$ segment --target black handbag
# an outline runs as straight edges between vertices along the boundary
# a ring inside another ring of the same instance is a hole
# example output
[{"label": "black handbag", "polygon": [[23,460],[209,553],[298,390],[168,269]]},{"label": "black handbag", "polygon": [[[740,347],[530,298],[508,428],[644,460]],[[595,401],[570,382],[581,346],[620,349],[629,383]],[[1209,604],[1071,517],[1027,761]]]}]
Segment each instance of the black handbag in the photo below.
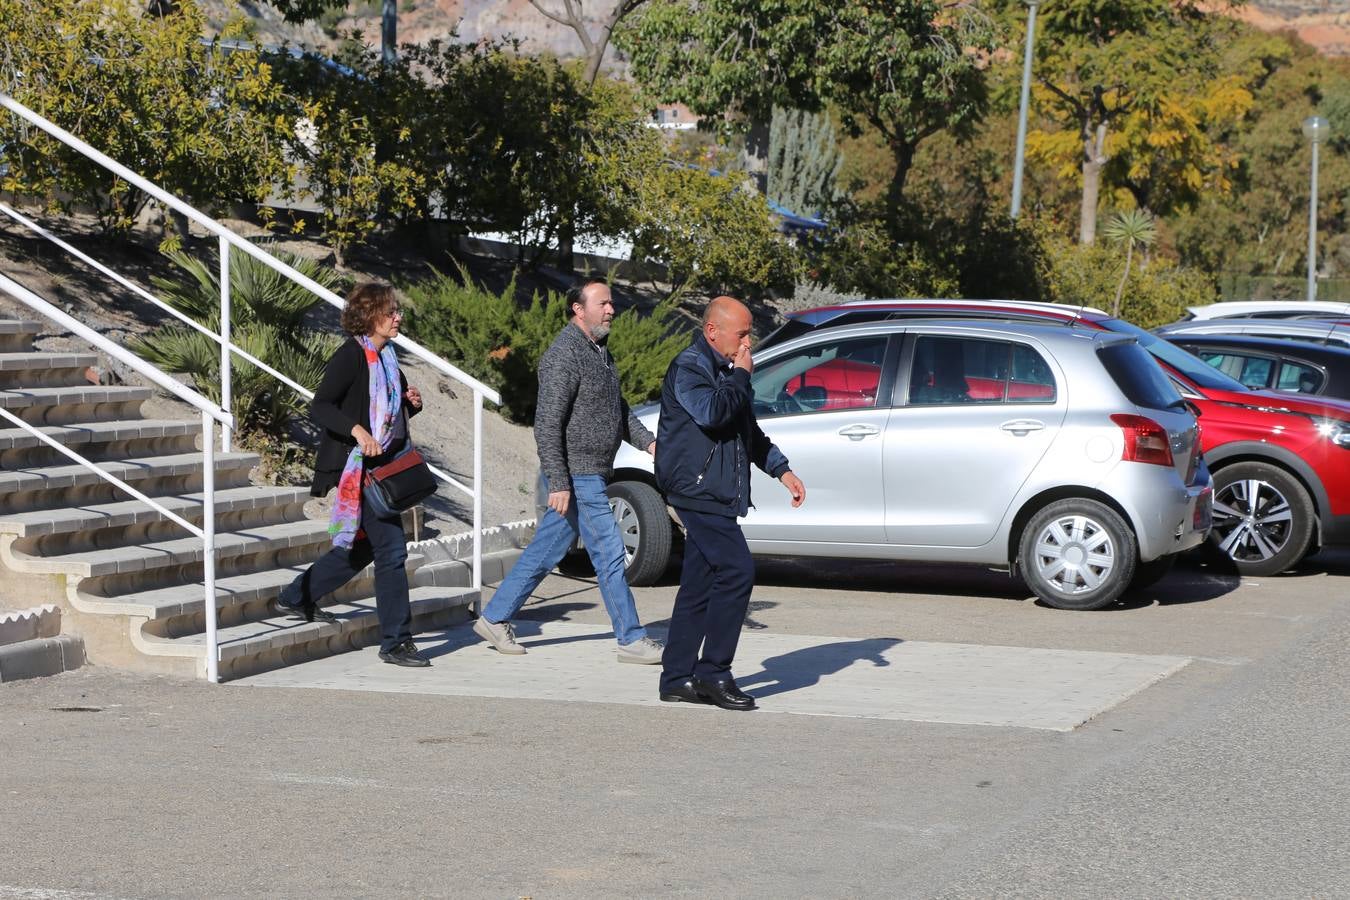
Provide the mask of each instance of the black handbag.
[{"label": "black handbag", "polygon": [[363,495],[370,508],[378,517],[386,518],[394,517],[411,508],[436,492],[437,486],[435,478],[420,452],[410,447],[388,463],[366,471],[363,487]]}]

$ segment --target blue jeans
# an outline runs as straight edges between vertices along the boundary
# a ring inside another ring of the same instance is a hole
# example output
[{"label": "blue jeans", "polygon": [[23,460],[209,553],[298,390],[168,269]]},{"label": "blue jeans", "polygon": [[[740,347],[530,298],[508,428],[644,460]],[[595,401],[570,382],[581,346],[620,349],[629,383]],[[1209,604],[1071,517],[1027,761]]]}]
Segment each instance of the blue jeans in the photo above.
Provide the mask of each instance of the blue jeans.
[{"label": "blue jeans", "polygon": [[624,546],[606,494],[606,479],[599,475],[574,475],[572,479],[572,497],[566,517],[549,508],[537,528],[534,537],[481,613],[489,622],[500,623],[513,618],[540,583],[564,556],[580,532],[596,572],[598,584],[618,643],[628,644],[646,637],[646,631],[639,622],[632,593],[626,581]]}]

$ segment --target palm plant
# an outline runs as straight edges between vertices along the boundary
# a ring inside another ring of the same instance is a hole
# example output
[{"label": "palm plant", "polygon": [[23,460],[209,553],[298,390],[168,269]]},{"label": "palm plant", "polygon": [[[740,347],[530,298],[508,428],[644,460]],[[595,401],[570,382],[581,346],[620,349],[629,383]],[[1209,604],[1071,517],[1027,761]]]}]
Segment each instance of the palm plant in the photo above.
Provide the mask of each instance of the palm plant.
[{"label": "palm plant", "polygon": [[1145,247],[1151,246],[1157,240],[1157,233],[1155,219],[1149,212],[1141,209],[1133,209],[1119,212],[1107,223],[1103,231],[1104,236],[1111,242],[1125,245],[1127,253],[1125,268],[1114,298],[1111,315],[1118,318],[1124,289],[1131,270],[1134,245]]},{"label": "palm plant", "polygon": [[[304,318],[322,300],[249,255],[234,253],[230,264],[231,336],[233,344],[312,391],[320,379],[326,361],[341,339],[305,326]],[[266,372],[236,355],[231,361],[232,407],[244,442],[257,432],[283,438],[306,409],[306,400]],[[221,402],[220,345],[196,330],[175,324],[160,327],[135,343],[134,351],[165,370],[190,376],[195,388],[217,403]],[[183,271],[179,278],[152,277],[163,300],[211,330],[219,330],[220,292],[218,272],[183,252],[171,251],[165,254]],[[284,253],[274,254],[322,286],[332,289],[339,285],[341,276],[313,261]]]}]

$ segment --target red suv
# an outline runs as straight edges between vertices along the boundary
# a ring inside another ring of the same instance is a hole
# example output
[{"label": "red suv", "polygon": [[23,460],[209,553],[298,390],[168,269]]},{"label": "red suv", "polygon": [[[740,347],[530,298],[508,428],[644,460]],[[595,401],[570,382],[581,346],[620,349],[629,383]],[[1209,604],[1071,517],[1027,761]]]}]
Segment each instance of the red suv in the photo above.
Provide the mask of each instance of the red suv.
[{"label": "red suv", "polygon": [[1323,545],[1350,544],[1350,402],[1263,390],[1252,390],[1169,342],[1095,308],[1003,300],[857,300],[790,314],[789,321],[760,343],[764,347],[819,327],[882,319],[940,317],[946,319],[963,317],[1062,322],[1068,327],[1083,327],[1131,334],[1159,361],[1200,416],[1203,452],[1214,478],[1213,542],[1231,558],[1242,575],[1265,575],[1284,571]]}]

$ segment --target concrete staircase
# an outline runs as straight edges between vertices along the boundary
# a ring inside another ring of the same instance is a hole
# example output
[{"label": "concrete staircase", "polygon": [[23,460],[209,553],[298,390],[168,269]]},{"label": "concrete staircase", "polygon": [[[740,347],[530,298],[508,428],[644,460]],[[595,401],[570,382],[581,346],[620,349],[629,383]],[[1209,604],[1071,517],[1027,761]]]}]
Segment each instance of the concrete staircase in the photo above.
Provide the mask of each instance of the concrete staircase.
[{"label": "concrete staircase", "polygon": [[[59,607],[62,633],[82,639],[90,663],[171,674],[204,676],[205,662],[202,544],[195,536],[17,427],[0,427],[0,605],[18,608],[49,604]],[[306,488],[252,486],[247,478],[258,457],[245,453],[217,453],[215,476],[219,671],[223,680],[360,647],[377,635],[372,573],[369,569],[327,602],[340,621],[329,625],[270,617],[266,604],[330,544],[325,522],[305,518]],[[86,370],[99,362],[94,354],[36,352],[32,346],[40,325],[0,320],[0,405],[193,523],[202,522],[202,463],[199,421],[141,419],[139,409],[152,392],[145,387],[90,385]],[[463,617],[474,598],[465,564],[409,550],[415,630],[441,627]]]}]

